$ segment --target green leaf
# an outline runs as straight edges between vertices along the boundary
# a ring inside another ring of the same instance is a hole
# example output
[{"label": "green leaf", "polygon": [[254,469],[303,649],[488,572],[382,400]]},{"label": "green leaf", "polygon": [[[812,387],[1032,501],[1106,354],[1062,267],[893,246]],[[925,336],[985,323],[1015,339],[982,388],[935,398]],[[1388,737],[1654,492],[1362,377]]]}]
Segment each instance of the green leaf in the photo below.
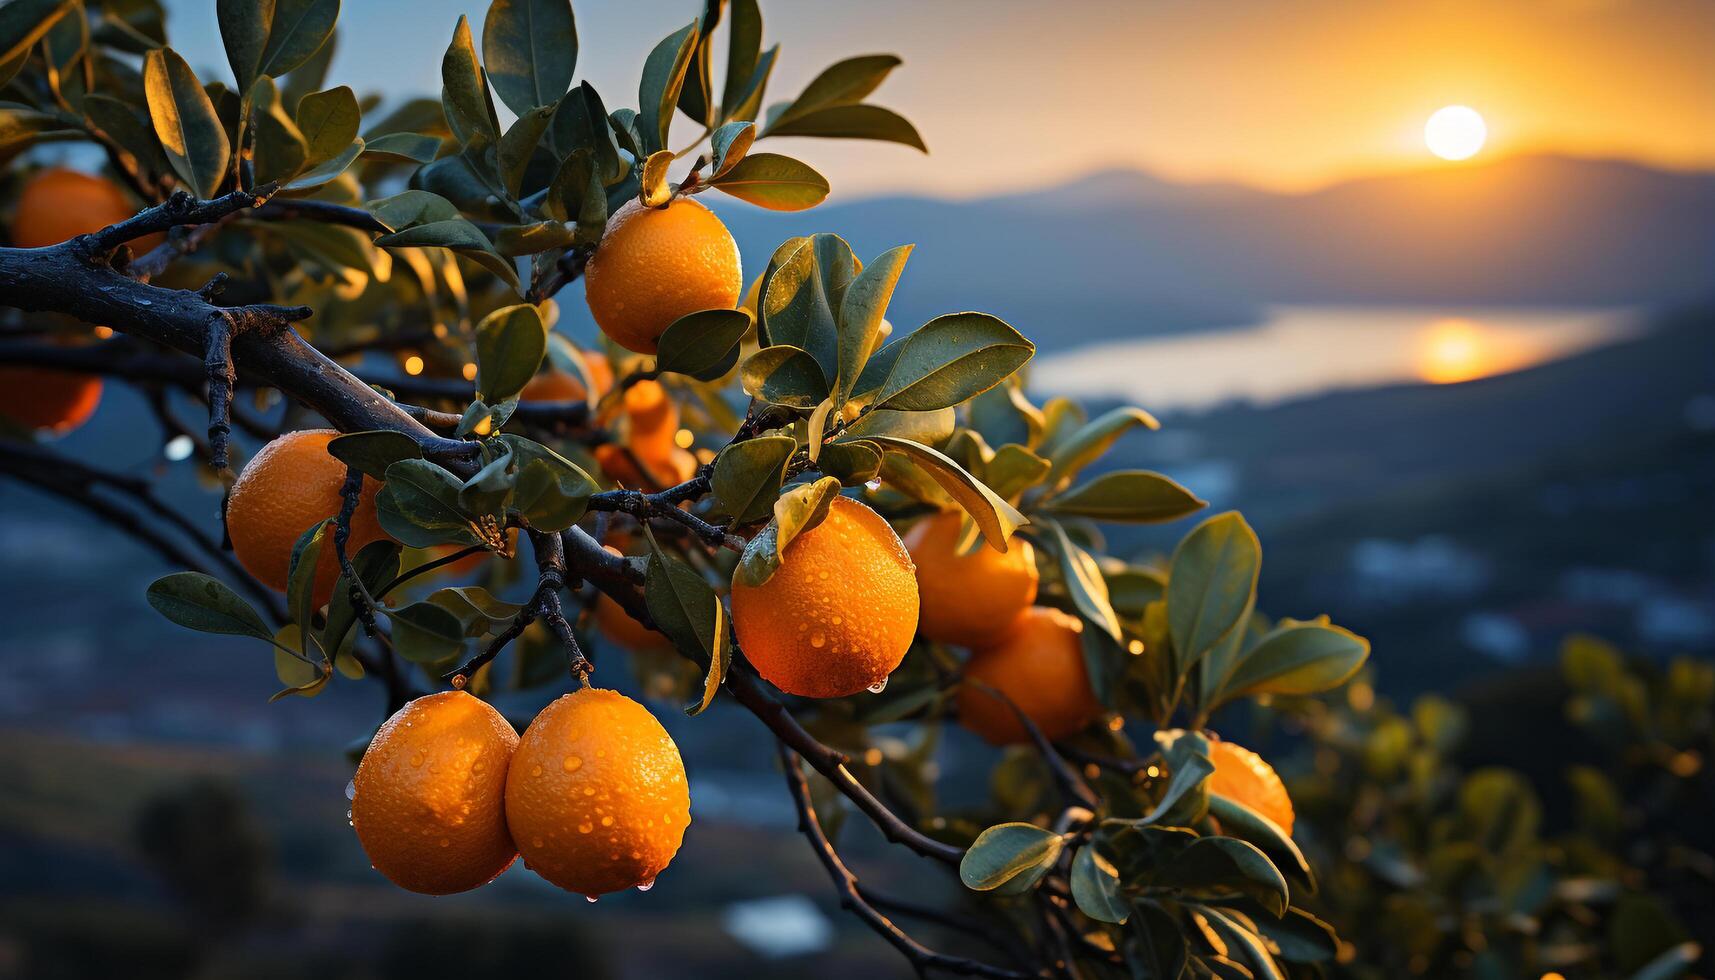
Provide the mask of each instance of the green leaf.
[{"label": "green leaf", "polygon": [[716,456],[712,479],[712,490],[722,511],[741,524],[760,520],[772,512],[773,503],[784,481],[786,465],[798,446],[792,437],[772,435],[731,443]]},{"label": "green leaf", "polygon": [[483,32],[483,56],[489,79],[503,102],[520,118],[535,108],[553,106],[566,92],[574,75],[578,52],[578,38],[570,0],[495,0],[488,9]]},{"label": "green leaf", "polygon": [[[741,108],[754,88],[759,88],[760,84],[756,77],[761,55],[763,23],[757,0],[733,0],[729,17],[729,48],[721,102],[722,116],[728,119],[735,119],[735,111]],[[756,100],[761,100],[758,92]]]},{"label": "green leaf", "polygon": [[772,135],[779,126],[826,107],[857,104],[876,89],[902,60],[892,55],[866,55],[843,60],[826,69],[814,79],[792,103],[772,117],[764,130],[764,135]]},{"label": "green leaf", "polygon": [[1121,894],[1118,872],[1114,865],[1100,854],[1094,846],[1084,846],[1073,857],[1070,882],[1074,902],[1084,914],[1098,921],[1123,925],[1130,916],[1130,908]]},{"label": "green leaf", "polygon": [[1024,490],[1039,483],[1051,467],[1049,461],[1018,444],[1006,444],[996,450],[984,473],[984,480],[997,495],[1014,502]]},{"label": "green leaf", "polygon": [[483,448],[485,457],[493,452],[493,457],[462,484],[459,497],[460,509],[467,514],[492,517],[499,522],[504,516],[505,508],[513,494],[517,473],[516,464],[509,447],[504,443],[490,443]]},{"label": "green leaf", "polygon": [[1038,441],[1045,426],[1044,413],[1029,401],[1019,384],[1009,381],[977,396],[968,403],[969,421],[993,445],[1019,444],[1042,454]]},{"label": "green leaf", "polygon": [[740,342],[751,327],[752,319],[748,311],[741,309],[714,309],[691,313],[681,317],[668,326],[659,339],[656,366],[659,371],[683,374],[702,381],[712,381],[725,375],[735,365]]},{"label": "green leaf", "polygon": [[1258,917],[1252,917],[1260,933],[1278,947],[1280,959],[1296,963],[1315,963],[1331,961],[1338,953],[1339,941],[1332,926],[1299,908],[1289,908],[1286,917],[1276,921]]},{"label": "green leaf", "polygon": [[629,172],[629,165],[620,156],[606,110],[598,93],[587,81],[561,99],[550,128],[550,138],[558,153],[568,156],[581,149],[590,151],[596,164],[601,184],[617,183]]},{"label": "green leaf", "polygon": [[1028,522],[1023,515],[948,457],[932,447],[908,440],[884,435],[869,435],[866,440],[879,444],[884,450],[904,455],[915,465],[927,472],[946,493],[972,516],[990,548],[1003,553],[1008,550],[1008,543],[1014,530]]},{"label": "green leaf", "polygon": [[575,230],[555,219],[527,224],[501,227],[494,234],[494,249],[503,256],[533,255],[542,252],[562,249],[572,244],[576,240]]},{"label": "green leaf", "polygon": [[[1169,633],[1178,658],[1179,672],[1183,673],[1245,627],[1253,605],[1261,557],[1260,544],[1254,532],[1236,511],[1206,519],[1183,539],[1174,553],[1166,595]],[[1224,678],[1211,677],[1213,691]]]},{"label": "green leaf", "polygon": [[1262,851],[1248,842],[1226,837],[1202,837],[1173,858],[1152,877],[1151,885],[1180,888],[1203,893],[1235,890],[1256,900],[1276,918],[1283,916],[1289,903],[1289,888],[1281,873]]},{"label": "green leaf", "polygon": [[872,105],[848,105],[825,108],[783,122],[778,120],[771,124],[766,135],[833,138],[852,138],[899,143],[927,153],[927,147],[913,124],[892,110]]},{"label": "green leaf", "polygon": [[519,436],[504,433],[497,438],[511,448],[519,466],[513,505],[535,529],[556,532],[570,527],[583,517],[590,497],[598,488],[596,481],[586,472],[550,448]]},{"label": "green leaf", "polygon": [[1223,686],[1223,699],[1260,694],[1304,695],[1318,694],[1337,687],[1355,674],[1368,657],[1370,646],[1366,639],[1324,620],[1305,622],[1284,620],[1243,657]]},{"label": "green leaf", "polygon": [[851,487],[860,485],[878,477],[882,465],[883,455],[881,449],[873,443],[855,441],[825,444],[816,463],[821,472],[838,478],[843,486]]},{"label": "green leaf", "polygon": [[1111,606],[1107,584],[1094,557],[1068,537],[1063,527],[1056,521],[1045,521],[1044,525],[1051,535],[1065,585],[1082,616],[1117,643],[1123,644],[1117,615]]},{"label": "green leaf", "polygon": [[820,204],[828,195],[830,188],[827,179],[807,164],[793,158],[773,153],[750,153],[723,174],[711,180],[710,185],[727,194],[763,208],[776,211],[802,211]]},{"label": "green leaf", "polygon": [[711,135],[712,160],[710,178],[717,178],[727,173],[745,157],[756,137],[755,123],[747,121],[734,121],[721,126]]},{"label": "green leaf", "polygon": [[454,36],[442,60],[443,107],[449,128],[461,144],[469,145],[474,137],[480,137],[491,144],[499,139],[499,125],[485,77],[479,64],[467,18],[461,15],[457,23]]},{"label": "green leaf", "polygon": [[[398,543],[388,540],[370,542],[354,555],[348,555],[359,579],[372,597],[399,573],[401,548]],[[338,652],[347,633],[358,620],[357,610],[351,601],[349,580],[342,571],[331,594],[322,640],[323,649]]]},{"label": "green leaf", "polygon": [[490,403],[502,401],[518,394],[536,373],[546,352],[546,328],[537,309],[528,303],[498,309],[484,317],[477,327],[477,397]]},{"label": "green leaf", "polygon": [[464,625],[456,615],[442,605],[424,600],[387,613],[391,625],[393,645],[401,657],[412,663],[435,664],[455,656],[460,652],[466,639]]},{"label": "green leaf", "polygon": [[691,717],[699,714],[710,705],[729,667],[732,649],[725,610],[718,596],[705,579],[685,563],[655,547],[651,536],[652,551],[646,575],[645,595],[652,620],[681,650],[693,655],[705,666],[705,679],[700,698],[684,708]]},{"label": "green leaf", "polygon": [[651,152],[666,148],[670,124],[698,39],[698,22],[693,20],[690,24],[659,42],[646,59],[639,89],[638,128],[645,142],[644,151]]},{"label": "green leaf", "polygon": [[1171,775],[1161,798],[1153,809],[1141,819],[1141,823],[1184,826],[1200,822],[1208,810],[1209,792],[1206,779],[1214,771],[1208,740],[1199,733],[1180,730],[1157,731],[1155,738],[1161,749]]},{"label": "green leaf", "polygon": [[438,590],[428,597],[427,601],[446,609],[457,617],[463,626],[466,638],[480,637],[496,629],[504,629],[522,610],[522,606],[500,600],[481,587],[452,587]]},{"label": "green leaf", "polygon": [[317,187],[339,177],[361,155],[365,144],[361,138],[356,138],[334,157],[299,175],[286,184],[286,189],[296,191]]},{"label": "green leaf", "polygon": [[331,548],[331,528],[334,520],[329,517],[303,532],[295,544],[291,556],[288,575],[287,608],[304,637],[308,638],[315,609],[315,582],[324,544]]},{"label": "green leaf", "polygon": [[746,358],[740,369],[741,383],[747,393],[768,403],[803,409],[813,408],[828,397],[827,382],[816,359],[801,348],[783,344],[763,348]]},{"label": "green leaf", "polygon": [[880,435],[891,436],[937,447],[947,442],[954,432],[957,417],[951,408],[927,412],[908,412],[888,410],[869,410],[841,432],[841,440],[862,439]]},{"label": "green leaf", "polygon": [[1061,836],[1028,823],[1014,822],[989,827],[976,838],[960,861],[960,878],[967,888],[977,891],[991,891],[1017,881],[1027,890],[1051,869],[1059,857],[1065,842]]},{"label": "green leaf", "polygon": [[818,526],[826,517],[840,491],[839,481],[832,477],[824,477],[814,482],[799,484],[779,495],[773,502],[773,518],[763,531],[753,537],[744,549],[734,573],[734,582],[752,587],[763,585],[781,565],[788,547],[797,536]]},{"label": "green leaf", "polygon": [[1249,975],[1257,980],[1287,980],[1285,976],[1259,936],[1234,918],[1229,912],[1206,905],[1193,905],[1194,909],[1204,917],[1227,946],[1230,958],[1237,957],[1250,965]]},{"label": "green leaf", "polygon": [[453,219],[459,217],[458,207],[438,194],[412,188],[393,196],[370,202],[367,206],[369,212],[390,229],[397,232],[414,226]]},{"label": "green leaf", "polygon": [[149,51],[144,60],[144,82],[147,101],[156,134],[175,172],[193,192],[204,198],[213,197],[225,175],[230,158],[230,147],[226,131],[208,95],[184,59],[169,47]]},{"label": "green leaf", "polygon": [[850,397],[869,356],[877,344],[884,315],[913,246],[903,245],[885,252],[866,266],[844,290],[838,310],[838,367],[833,395],[833,410],[841,409]]},{"label": "green leaf", "polygon": [[216,15],[224,48],[239,91],[248,91],[256,79],[262,56],[267,44],[273,13],[274,3],[268,0],[217,0]]},{"label": "green leaf", "polygon": [[512,198],[518,198],[527,169],[555,110],[552,105],[531,110],[521,114],[500,140],[496,153],[499,174],[503,185]]},{"label": "green leaf", "polygon": [[1046,443],[1039,451],[1047,452],[1053,464],[1047,481],[1052,485],[1058,485],[1072,478],[1091,462],[1098,458],[1123,434],[1133,428],[1140,426],[1153,430],[1159,428],[1159,422],[1140,408],[1120,406],[1073,430],[1050,448]]},{"label": "green leaf", "polygon": [[412,162],[421,164],[432,162],[437,156],[443,141],[438,137],[410,132],[397,132],[366,138],[363,153],[365,157],[394,162]]},{"label": "green leaf", "polygon": [[339,0],[274,0],[267,41],[258,65],[257,74],[278,78],[304,64],[321,51],[333,33],[340,10]]},{"label": "green leaf", "polygon": [[1034,345],[1001,319],[983,313],[955,313],[936,317],[909,335],[891,343],[876,355],[854,389],[859,394],[876,391],[872,404],[878,408],[924,411],[955,406],[1005,381],[1033,356]]},{"label": "green leaf", "polygon": [[295,123],[281,106],[279,94],[272,79],[264,76],[257,79],[249,91],[252,110],[249,126],[251,134],[253,178],[258,184],[289,181],[303,170],[309,154],[307,142]]},{"label": "green leaf", "polygon": [[379,481],[385,479],[386,470],[392,463],[406,459],[420,459],[422,455],[420,445],[409,436],[394,430],[375,430],[339,435],[329,442],[327,449],[330,454],[344,463]]},{"label": "green leaf", "polygon": [[307,146],[306,166],[313,167],[334,159],[346,151],[357,137],[361,121],[361,114],[356,97],[349,87],[341,86],[330,90],[308,94],[300,102],[297,108],[295,122]]},{"label": "green leaf", "polygon": [[1207,503],[1176,482],[1161,474],[1139,470],[1123,470],[1104,474],[1049,501],[1044,508],[1051,512],[1125,523],[1156,523],[1176,520],[1205,507]]},{"label": "green leaf", "polygon": [[1135,903],[1130,932],[1134,941],[1127,944],[1127,961],[1134,978],[1180,978],[1192,975],[1188,973],[1189,953],[1185,933],[1177,917],[1153,902],[1141,901]]},{"label": "green leaf", "polygon": [[0,7],[0,53],[0,63],[7,63],[25,53],[39,40],[68,12],[79,4],[74,0],[14,0]]},{"label": "green leaf", "polygon": [[758,336],[766,336],[766,345],[788,345],[806,350],[814,357],[824,378],[835,378],[839,369],[839,335],[838,314],[846,292],[860,268],[848,244],[834,234],[819,234],[809,238],[794,239],[777,250],[765,275],[758,304],[761,327]]},{"label": "green leaf", "polygon": [[1303,854],[1286,830],[1264,815],[1240,802],[1211,792],[1209,803],[1209,815],[1220,822],[1222,833],[1226,836],[1245,840],[1262,850],[1279,869],[1293,874],[1310,886],[1309,890],[1314,894],[1315,888],[1312,870]]},{"label": "green leaf", "polygon": [[442,543],[477,544],[479,539],[472,529],[471,519],[462,512],[458,502],[462,481],[434,463],[421,459],[405,459],[387,466],[384,485],[376,498],[377,512],[381,526],[394,539],[410,547],[425,547]]},{"label": "green leaf", "polygon": [[153,130],[152,119],[132,105],[104,95],[93,93],[85,96],[82,106],[84,113],[125,150],[133,155],[149,172],[164,173],[172,168]]},{"label": "green leaf", "polygon": [[194,572],[179,572],[159,578],[149,586],[146,595],[149,605],[174,624],[201,632],[252,637],[268,642],[273,642],[273,634],[253,607],[224,584],[208,575]]}]

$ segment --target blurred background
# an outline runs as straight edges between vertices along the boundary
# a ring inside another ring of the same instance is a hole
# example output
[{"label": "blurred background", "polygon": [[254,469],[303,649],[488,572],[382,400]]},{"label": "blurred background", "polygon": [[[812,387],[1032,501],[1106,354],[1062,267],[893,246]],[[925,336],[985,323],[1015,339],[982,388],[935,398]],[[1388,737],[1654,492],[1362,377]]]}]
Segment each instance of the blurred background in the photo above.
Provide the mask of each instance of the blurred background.
[{"label": "blurred background", "polygon": [[[789,216],[719,200],[752,275],[785,236],[833,230],[863,255],[918,244],[889,316],[900,330],[952,309],[989,310],[1037,341],[1032,394],[1139,404],[1163,418],[1163,432],[1121,441],[1112,465],[1160,469],[1222,509],[1241,508],[1264,540],[1262,603],[1272,616],[1324,613],[1373,640],[1372,692],[1399,703],[1435,691],[1471,709],[1466,764],[1501,762],[1552,781],[1562,767],[1555,651],[1567,633],[1596,633],[1645,658],[1715,654],[1715,4],[1690,0],[1418,0],[1237,5],[1107,0],[765,3],[768,36],[784,45],[770,94],[785,99],[824,65],[852,53],[897,52],[906,62],[874,99],[915,121],[931,154],[891,145],[789,140],[835,187],[826,206]],[[679,858],[654,891],[585,902],[521,873],[465,897],[428,899],[393,889],[369,869],[344,819],[349,744],[365,742],[381,717],[379,687],[335,684],[320,698],[269,704],[274,668],[263,648],[174,629],[143,603],[144,586],[169,568],[67,505],[0,483],[0,773],[0,976],[439,976],[576,965],[578,976],[732,975],[861,977],[903,974],[895,953],[842,915],[792,816],[759,724],[722,704],[695,723],[661,710],[688,760],[695,819]],[[346,2],[329,81],[395,99],[438,92],[440,55],[461,12],[480,25],[483,6],[449,0]],[[212,527],[219,498],[170,452],[134,393],[109,384],[101,411],[61,448],[112,469],[160,476],[166,496]],[[580,70],[615,106],[633,100],[639,66],[653,43],[697,14],[697,2],[582,2]],[[878,886],[949,902],[947,885],[852,824],[844,830],[858,864]],[[226,77],[211,0],[166,0],[173,44],[205,78]],[[952,733],[938,749],[944,800],[986,793],[984,748]],[[584,343],[596,333],[575,287],[562,295],[559,329]],[[1183,529],[1127,531],[1109,550],[1148,555]],[[633,689],[622,656],[601,657],[601,683]]]}]

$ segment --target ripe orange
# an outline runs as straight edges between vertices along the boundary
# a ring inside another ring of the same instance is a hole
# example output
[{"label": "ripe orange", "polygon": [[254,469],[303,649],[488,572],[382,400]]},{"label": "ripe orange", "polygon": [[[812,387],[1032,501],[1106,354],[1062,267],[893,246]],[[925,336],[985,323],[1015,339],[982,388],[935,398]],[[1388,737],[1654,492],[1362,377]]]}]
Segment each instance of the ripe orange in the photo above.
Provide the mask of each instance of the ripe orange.
[{"label": "ripe orange", "polygon": [[99,377],[52,369],[10,366],[0,368],[0,415],[25,428],[63,434],[81,426],[92,416],[100,401],[103,385]]},{"label": "ripe orange", "polygon": [[[550,367],[532,378],[521,391],[520,400],[525,402],[560,401],[584,401],[593,396],[582,378],[572,372]],[[604,354],[592,351],[584,353],[585,362],[594,388],[593,397],[599,398],[612,388],[614,378],[611,364]]]},{"label": "ripe orange", "polygon": [[[286,591],[293,547],[304,531],[323,519],[338,516],[342,502],[340,494],[347,467],[327,452],[327,445],[339,433],[330,429],[290,432],[268,443],[251,459],[233,485],[228,500],[226,520],[235,555],[246,570],[267,586]],[[347,553],[354,556],[364,545],[386,537],[377,519],[374,500],[380,484],[366,476],[359,504],[352,518]],[[327,602],[340,573],[330,527],[315,575],[313,601],[319,607]]]},{"label": "ripe orange", "polygon": [[520,741],[514,729],[493,707],[463,691],[449,691],[422,697],[402,707],[377,732],[358,767],[350,817],[360,843],[376,869],[400,887],[423,894],[442,895],[465,891],[486,883],[508,868],[518,854],[506,826],[504,802],[508,766]]},{"label": "ripe orange", "polygon": [[760,587],[734,581],[731,596],[734,629],[746,655],[761,675],[786,693],[809,697],[830,698],[853,695],[884,681],[903,659],[917,630],[919,600],[911,558],[890,525],[870,508],[852,498],[836,497],[823,523],[791,540],[778,570]]},{"label": "ripe orange", "polygon": [[[89,234],[132,216],[137,210],[120,187],[110,181],[68,169],[56,168],[41,171],[26,181],[18,198],[11,231],[12,244],[24,248],[43,247],[60,243],[82,234]],[[133,243],[133,249],[147,250],[153,243],[146,240]]]},{"label": "ripe orange", "polygon": [[675,744],[653,715],[636,702],[612,690],[585,688],[563,696],[546,707],[528,727],[512,760],[506,786],[505,806],[508,825],[528,868],[562,888],[591,897],[651,883],[676,855],[690,821],[690,801],[683,763]]},{"label": "ripe orange", "polygon": [[614,213],[602,239],[584,272],[586,299],[599,328],[621,346],[640,353],[655,354],[660,335],[679,317],[699,310],[737,307],[743,287],[739,253],[734,239],[719,218],[701,204],[688,198],[679,198],[662,208],[646,208],[634,200]]},{"label": "ripe orange", "polygon": [[1036,599],[1039,577],[1031,544],[1019,537],[1013,538],[1008,551],[1002,554],[984,544],[962,557],[957,552],[963,521],[962,511],[944,511],[914,525],[903,539],[915,563],[921,606],[918,631],[929,640],[972,647],[990,644],[1004,635]]},{"label": "ripe orange", "polygon": [[1255,753],[1239,745],[1211,737],[1211,760],[1216,766],[1208,781],[1209,791],[1249,807],[1276,823],[1288,834],[1292,831],[1295,816],[1292,802],[1282,781],[1273,768]]},{"label": "ripe orange", "polygon": [[1102,712],[1091,687],[1080,641],[1083,622],[1055,608],[1036,606],[1026,611],[996,644],[975,650],[965,668],[966,683],[959,698],[959,722],[993,745],[1027,743],[1031,737],[1009,705],[979,684],[996,690],[1009,699],[1052,741],[1077,733]]},{"label": "ripe orange", "polygon": [[675,442],[679,427],[679,411],[666,389],[656,381],[644,380],[628,388],[619,402],[627,417],[626,443],[630,451],[614,444],[602,444],[593,450],[594,458],[611,480],[629,488],[657,490],[684,482],[694,476],[699,465],[696,457]]}]

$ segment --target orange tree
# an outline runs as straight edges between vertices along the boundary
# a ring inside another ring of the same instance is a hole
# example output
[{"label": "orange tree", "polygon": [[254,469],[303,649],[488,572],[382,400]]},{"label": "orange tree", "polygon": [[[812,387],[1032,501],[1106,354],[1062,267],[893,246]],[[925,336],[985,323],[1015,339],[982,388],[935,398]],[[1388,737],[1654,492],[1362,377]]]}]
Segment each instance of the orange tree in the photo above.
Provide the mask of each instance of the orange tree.
[{"label": "orange tree", "polygon": [[[1259,542],[1236,513],[1205,519],[1162,562],[1128,562],[1103,554],[1100,524],[1177,521],[1205,504],[1154,472],[1089,470],[1117,439],[1158,425],[1137,407],[1089,417],[1069,400],[1032,404],[1021,382],[1034,345],[996,316],[955,311],[894,337],[883,315],[912,247],[860,258],[834,233],[786,240],[747,284],[729,234],[700,198],[711,190],[779,211],[814,207],[829,189],[811,165],[757,146],[775,136],[877,139],[923,148],[909,121],[867,100],[899,61],[883,54],[849,58],[764,111],[775,59],[754,0],[711,3],[646,57],[633,109],[573,82],[579,40],[567,0],[497,0],[477,33],[461,18],[442,58],[442,97],[388,105],[327,82],[338,0],[216,3],[231,76],[202,80],[166,42],[158,3],[15,0],[0,7],[0,143],[21,186],[46,140],[93,143],[114,186],[64,179],[29,182],[66,238],[0,249],[1,365],[17,377],[0,471],[87,508],[187,569],[154,582],[147,599],[176,624],[268,644],[288,697],[367,677],[384,684],[392,718],[376,736],[355,780],[354,830],[380,871],[408,889],[441,892],[478,886],[521,855],[537,874],[588,894],[650,884],[677,851],[687,821],[683,762],[655,718],[631,699],[595,687],[578,632],[585,615],[630,638],[648,692],[680,690],[693,716],[725,697],[757,717],[777,744],[791,803],[843,903],[923,972],[1006,976],[1312,976],[1337,943],[1315,914],[1314,875],[1291,836],[1291,803],[1267,764],[1205,730],[1219,705],[1256,696],[1314,694],[1344,681],[1368,656],[1365,641],[1322,620],[1270,622],[1255,611]],[[147,483],[67,458],[42,439],[76,420],[29,408],[90,377],[123,380],[229,495],[228,539],[163,504]],[[849,810],[970,889],[966,910],[927,907],[860,886],[827,829]],[[938,726],[958,719],[998,746],[991,803],[937,813],[927,759]],[[514,739],[483,699],[521,686],[571,689]],[[554,329],[559,291],[586,274],[591,313],[607,340],[580,350]],[[986,954],[951,955],[920,944],[893,917],[990,937]],[[909,724],[923,733],[922,751],[877,765],[876,725]],[[504,601],[516,541],[529,545],[535,576]],[[177,415],[187,397],[207,404],[206,433]],[[269,444],[236,476],[229,462],[251,440]],[[126,216],[95,218],[117,198]]]}]

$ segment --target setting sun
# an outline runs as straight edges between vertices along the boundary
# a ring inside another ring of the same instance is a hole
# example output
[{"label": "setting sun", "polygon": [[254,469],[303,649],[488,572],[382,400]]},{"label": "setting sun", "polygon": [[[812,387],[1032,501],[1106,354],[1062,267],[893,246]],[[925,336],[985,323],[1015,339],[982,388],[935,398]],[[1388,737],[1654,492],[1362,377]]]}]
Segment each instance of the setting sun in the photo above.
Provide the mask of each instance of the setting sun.
[{"label": "setting sun", "polygon": [[1426,145],[1436,156],[1452,161],[1468,159],[1477,153],[1484,145],[1487,135],[1487,128],[1481,115],[1467,106],[1455,105],[1445,107],[1435,112],[1426,123],[1424,133]]},{"label": "setting sun", "polygon": [[1416,359],[1419,375],[1427,382],[1442,384],[1472,380],[1495,373],[1500,369],[1499,360],[1480,323],[1464,318],[1445,318],[1430,324],[1420,341]]}]

